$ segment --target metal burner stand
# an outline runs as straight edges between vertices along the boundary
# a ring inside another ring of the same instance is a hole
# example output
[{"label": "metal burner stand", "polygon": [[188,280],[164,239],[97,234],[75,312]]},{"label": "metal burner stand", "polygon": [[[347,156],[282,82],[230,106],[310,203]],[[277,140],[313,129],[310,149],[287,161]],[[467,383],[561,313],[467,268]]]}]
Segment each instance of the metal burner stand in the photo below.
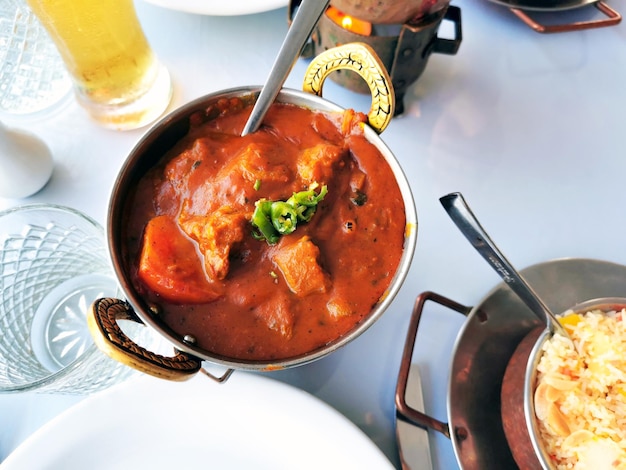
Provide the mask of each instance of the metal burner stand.
[{"label": "metal burner stand", "polygon": [[[462,40],[461,9],[454,6],[448,6],[431,15],[397,26],[393,35],[377,35],[365,36],[343,28],[332,20],[327,15],[323,15],[301,55],[305,58],[313,57],[326,50],[342,44],[353,42],[363,42],[373,47],[391,76],[396,98],[395,116],[404,113],[403,99],[407,90],[422,74],[432,53],[456,55]],[[361,93],[369,93],[369,88],[356,73],[348,71],[338,71],[328,76],[331,80],[351,90]],[[453,39],[438,38],[438,30],[443,19],[454,23],[455,34]],[[290,0],[289,19],[290,24],[300,1],[296,0]],[[390,29],[390,25],[381,25],[380,29]]]}]

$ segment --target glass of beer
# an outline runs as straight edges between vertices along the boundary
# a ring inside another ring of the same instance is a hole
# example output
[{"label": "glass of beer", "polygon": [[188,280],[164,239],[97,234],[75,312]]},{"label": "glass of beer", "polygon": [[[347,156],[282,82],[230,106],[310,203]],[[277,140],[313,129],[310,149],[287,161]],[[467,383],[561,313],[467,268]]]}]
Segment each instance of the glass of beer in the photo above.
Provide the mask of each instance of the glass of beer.
[{"label": "glass of beer", "polygon": [[122,130],[138,128],[152,122],[164,112],[170,102],[172,94],[171,80],[168,71],[159,61],[148,43],[135,11],[133,0],[27,0],[29,6],[47,30],[57,47],[74,83],[75,93],[79,102],[95,120],[107,127]]}]

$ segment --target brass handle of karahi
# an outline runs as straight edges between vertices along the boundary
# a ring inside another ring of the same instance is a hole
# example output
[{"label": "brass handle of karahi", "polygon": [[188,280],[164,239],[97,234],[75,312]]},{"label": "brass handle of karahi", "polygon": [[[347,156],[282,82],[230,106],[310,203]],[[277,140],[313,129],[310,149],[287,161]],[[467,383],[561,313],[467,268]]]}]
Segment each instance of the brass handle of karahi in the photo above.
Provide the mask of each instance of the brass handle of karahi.
[{"label": "brass handle of karahi", "polygon": [[391,79],[384,65],[374,50],[369,45],[362,43],[350,43],[326,50],[313,59],[306,71],[303,86],[303,91],[322,96],[322,89],[325,79],[334,71],[342,69],[356,72],[366,81],[372,96],[372,104],[367,115],[369,125],[379,134],[386,128],[393,118],[395,107],[395,95]]},{"label": "brass handle of karahi", "polygon": [[102,298],[96,300],[92,305],[87,316],[88,327],[96,345],[100,350],[113,359],[139,371],[160,378],[175,381],[182,381],[187,380],[196,375],[199,371],[219,382],[223,382],[229,378],[233,370],[229,368],[222,377],[217,377],[202,369],[202,360],[192,355],[182,351],[176,350],[174,356],[164,356],[150,351],[137,344],[123,332],[118,323],[119,320],[128,320],[138,323],[142,323],[128,302],[119,299],[109,298]]}]

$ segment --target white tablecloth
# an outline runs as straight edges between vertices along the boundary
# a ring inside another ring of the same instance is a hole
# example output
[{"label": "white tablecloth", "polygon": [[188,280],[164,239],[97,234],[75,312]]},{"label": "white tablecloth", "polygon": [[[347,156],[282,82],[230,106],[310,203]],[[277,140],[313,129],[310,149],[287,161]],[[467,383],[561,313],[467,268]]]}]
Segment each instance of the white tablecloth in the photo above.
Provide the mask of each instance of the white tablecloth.
[{"label": "white tablecloth", "polygon": [[[406,114],[396,118],[382,136],[404,168],[413,190],[419,221],[417,250],[407,282],[387,313],[361,337],[325,359],[292,370],[271,375],[309,391],[339,410],[371,437],[393,463],[398,463],[393,425],[395,384],[408,320],[416,293],[433,290],[467,305],[474,305],[501,280],[467,243],[440,206],[439,196],[460,190],[510,261],[521,268],[546,260],[565,257],[595,258],[626,264],[626,190],[626,24],[608,28],[551,35],[538,34],[518,20],[507,8],[484,0],[453,1],[462,11],[463,40],[457,56],[433,55],[422,77],[410,88],[405,101]],[[139,1],[136,7],[152,46],[171,73],[176,87],[171,109],[208,92],[243,85],[263,84],[287,29],[287,8],[259,14],[228,17],[201,16],[168,10]],[[48,202],[72,206],[105,223],[109,192],[120,166],[145,129],[123,133],[103,129],[92,123],[73,101],[44,120],[5,120],[6,125],[30,129],[46,141],[54,153],[55,167],[52,179],[41,192],[25,200],[0,200],[0,209],[33,202]],[[464,320],[460,315],[451,312],[424,317],[413,361],[422,367],[427,412],[445,421],[448,368],[456,335]],[[40,426],[81,398],[26,393],[0,396],[0,461]],[[369,97],[352,93],[328,80],[323,94],[333,102],[365,111],[369,108]],[[457,465],[450,440],[431,431],[434,468],[451,469]],[[285,85],[299,89],[307,62],[299,60]],[[611,0],[609,5],[626,12],[625,0]]]}]

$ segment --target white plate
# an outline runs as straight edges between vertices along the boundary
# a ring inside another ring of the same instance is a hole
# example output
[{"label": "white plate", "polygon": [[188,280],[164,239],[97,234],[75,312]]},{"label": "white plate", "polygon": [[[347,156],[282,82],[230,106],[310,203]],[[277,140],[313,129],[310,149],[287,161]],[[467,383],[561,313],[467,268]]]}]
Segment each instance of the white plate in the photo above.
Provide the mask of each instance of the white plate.
[{"label": "white plate", "polygon": [[201,374],[187,382],[179,383],[141,376],[85,399],[50,422],[25,441],[1,464],[2,470],[73,469],[160,469],[169,470],[190,468],[249,469],[394,469],[381,450],[353,423],[327,404],[301,390],[272,379],[245,372],[236,372],[225,384],[218,384]]},{"label": "white plate", "polygon": [[144,0],[149,3],[170,9],[182,11],[190,13],[223,16],[231,16],[258,13],[268,11],[287,6],[288,0]]}]

